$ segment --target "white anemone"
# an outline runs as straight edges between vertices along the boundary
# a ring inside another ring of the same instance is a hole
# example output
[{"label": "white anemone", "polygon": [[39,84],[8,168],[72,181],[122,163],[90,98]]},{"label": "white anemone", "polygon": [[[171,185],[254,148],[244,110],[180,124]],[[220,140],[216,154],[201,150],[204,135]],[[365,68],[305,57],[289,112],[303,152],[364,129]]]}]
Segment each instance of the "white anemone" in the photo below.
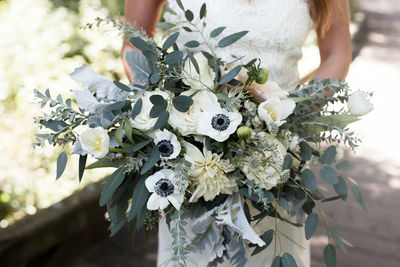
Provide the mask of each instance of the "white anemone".
[{"label": "white anemone", "polygon": [[233,171],[236,168],[227,160],[221,159],[221,155],[215,154],[203,147],[203,153],[195,146],[189,143],[185,142],[185,146],[186,150],[185,159],[192,164],[188,173],[194,190],[189,201],[192,202],[197,202],[200,197],[203,197],[205,201],[211,201],[220,194],[231,194],[237,189],[237,185],[234,179],[227,177],[226,173]]},{"label": "white anemone", "polygon": [[268,126],[273,124],[279,127],[280,126],[285,123],[285,119],[292,113],[295,107],[295,102],[290,99],[284,99],[282,100],[276,97],[268,99],[260,104],[258,108],[258,115],[261,119],[265,121]]},{"label": "white anemone", "polygon": [[106,156],[109,151],[109,145],[110,139],[105,129],[101,127],[92,128],[88,128],[84,129],[79,136],[79,139],[82,149],[86,152],[92,155],[96,158],[100,159]]},{"label": "white anemone", "polygon": [[178,210],[179,210],[184,199],[184,190],[180,191],[178,187],[175,182],[175,176],[173,171],[168,169],[163,169],[148,177],[145,182],[146,187],[150,193],[152,193],[147,203],[147,209],[152,210],[162,210],[166,208],[170,203]]},{"label": "white anemone", "polygon": [[222,142],[228,139],[231,134],[235,132],[238,126],[242,121],[242,115],[237,112],[230,112],[224,109],[216,109],[214,110],[209,110],[204,112],[199,116],[198,121],[197,131],[199,134],[208,136],[219,142]]},{"label": "white anemone", "polygon": [[190,134],[197,134],[197,125],[199,120],[199,116],[204,112],[211,109],[220,109],[220,104],[219,104],[217,96],[213,93],[205,90],[196,92],[195,90],[189,90],[182,93],[182,95],[190,96],[193,95],[192,99],[194,102],[189,109],[185,112],[181,112],[172,107],[170,112],[169,123],[173,128],[178,130],[184,137]]},{"label": "white anemone", "polygon": [[157,131],[154,133],[155,135],[154,143],[156,144],[160,152],[161,158],[168,159],[172,159],[176,158],[179,154],[181,150],[181,146],[177,139],[176,135],[165,129],[162,131]]},{"label": "white anemone", "polygon": [[365,115],[371,111],[372,111],[373,107],[372,103],[371,103],[370,99],[366,93],[359,90],[355,92],[349,97],[347,104],[349,109],[352,114],[359,115]]},{"label": "white anemone", "polygon": [[199,90],[203,90],[214,89],[215,85],[215,72],[209,67],[208,63],[208,59],[200,52],[193,55],[199,67],[199,72],[198,74],[192,62],[188,59],[185,63],[184,67],[182,71],[183,82],[188,85],[193,89]]},{"label": "white anemone", "polygon": [[142,108],[140,113],[136,116],[134,120],[130,119],[130,122],[133,128],[144,131],[151,131],[155,124],[158,118],[154,118],[150,117],[150,112],[153,106],[153,105],[150,100],[150,97],[154,95],[159,95],[165,99],[168,103],[167,110],[171,109],[170,108],[170,102],[171,98],[170,94],[164,91],[159,90],[161,89],[157,89],[154,91],[149,91],[145,92],[143,96],[141,97],[142,101]]}]

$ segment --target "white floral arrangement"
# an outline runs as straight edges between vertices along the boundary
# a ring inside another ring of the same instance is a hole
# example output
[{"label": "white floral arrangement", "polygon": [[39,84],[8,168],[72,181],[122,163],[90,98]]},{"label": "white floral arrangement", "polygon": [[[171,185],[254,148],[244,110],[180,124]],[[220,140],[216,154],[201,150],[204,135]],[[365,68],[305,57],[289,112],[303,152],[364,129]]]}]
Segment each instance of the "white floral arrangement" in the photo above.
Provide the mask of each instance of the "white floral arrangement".
[{"label": "white floral arrangement", "polygon": [[[334,266],[336,259],[335,243],[345,252],[345,241],[327,222],[329,218],[319,207],[322,202],[347,199],[349,186],[362,207],[366,208],[356,182],[342,173],[349,163],[343,159],[342,143],[353,150],[360,142],[346,126],[372,110],[368,94],[358,91],[350,96],[346,82],[333,79],[315,80],[290,92],[283,90],[274,81],[268,81],[268,72],[257,59],[242,64],[240,58],[230,63],[218,57],[218,49],[225,48],[245,36],[246,31],[221,37],[225,27],[215,28],[207,38],[202,34],[205,27],[206,5],[201,8],[198,23],[194,23],[194,14],[177,1],[186,16],[177,24],[162,22],[157,26],[165,30],[166,40],[160,45],[123,21],[105,21],[120,29],[137,49],[126,53],[125,57],[133,73],[133,82],[128,85],[102,77],[84,64],[69,76],[87,88],[75,91],[76,103],[69,99],[64,101],[60,95],[53,99],[48,89],[44,94],[35,89],[35,95],[43,106],[50,105],[52,112],[36,119],[36,123],[50,131],[37,135],[37,145],[47,143],[64,148],[57,160],[57,179],[61,176],[68,158],[66,151],[69,143],[74,145],[73,153],[79,155],[79,180],[87,168],[114,167],[116,171],[107,178],[99,204],[107,207],[112,235],[118,232],[127,222],[139,229],[144,226],[148,230],[157,225],[163,216],[168,222],[173,239],[170,262],[175,266],[184,266],[190,259],[190,254],[200,248],[211,247],[210,264],[228,259],[233,266],[247,266],[249,257],[248,248],[253,256],[271,245],[273,238],[280,241],[277,221],[282,220],[297,227],[305,225],[305,237],[309,240],[315,231],[321,215],[329,234],[329,241],[324,251],[326,266]],[[298,266],[291,254],[275,249],[273,266]],[[184,47],[178,47],[176,41],[182,29],[203,36],[203,42],[193,40],[186,43]],[[274,217],[275,226],[259,236],[251,227],[267,216]],[[314,168],[318,168],[323,181],[332,187],[336,195],[330,196],[318,186]],[[86,167],[88,155],[99,160]],[[217,38],[219,42],[213,46],[208,40]],[[189,238],[188,231],[194,233],[195,238]],[[300,220],[291,221],[296,214]],[[335,109],[338,103],[347,104]],[[166,11],[178,16],[173,10]],[[219,240],[215,244],[208,240]]]}]

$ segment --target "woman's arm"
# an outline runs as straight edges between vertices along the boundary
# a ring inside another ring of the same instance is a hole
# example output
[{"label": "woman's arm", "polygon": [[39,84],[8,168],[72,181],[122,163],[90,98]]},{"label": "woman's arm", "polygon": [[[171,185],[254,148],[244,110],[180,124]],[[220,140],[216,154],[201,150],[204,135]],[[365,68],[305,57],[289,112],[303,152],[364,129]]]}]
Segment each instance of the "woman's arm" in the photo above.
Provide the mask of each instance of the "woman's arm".
[{"label": "woman's arm", "polygon": [[347,75],[352,58],[351,40],[349,28],[350,21],[348,0],[335,0],[339,2],[333,13],[333,19],[332,24],[328,31],[323,35],[320,29],[317,29],[318,42],[320,54],[321,63],[316,73],[316,77],[320,79],[329,78],[344,79]]},{"label": "woman's arm", "polygon": [[[164,4],[164,0],[125,0],[125,17],[128,22],[135,24],[138,29],[143,29],[151,38],[155,30],[155,25],[159,20],[162,8]],[[125,71],[130,81],[132,80],[132,74],[129,67],[126,62],[124,56],[125,51],[128,50],[135,49],[128,41],[124,41],[122,49],[122,58],[124,66]]]}]

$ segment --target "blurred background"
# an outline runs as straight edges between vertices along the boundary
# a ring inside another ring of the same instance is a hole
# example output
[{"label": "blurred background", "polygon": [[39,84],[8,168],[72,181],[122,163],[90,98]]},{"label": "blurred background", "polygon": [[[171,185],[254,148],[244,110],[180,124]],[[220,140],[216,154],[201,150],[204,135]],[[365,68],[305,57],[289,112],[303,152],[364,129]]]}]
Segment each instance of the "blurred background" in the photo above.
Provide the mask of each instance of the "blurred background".
[{"label": "blurred background", "polygon": [[[154,266],[156,257],[156,240],[154,232],[149,235],[145,244],[143,235],[139,234],[133,243],[130,232],[126,230],[109,240],[104,212],[97,204],[102,179],[110,170],[92,170],[85,173],[82,183],[78,182],[77,173],[78,157],[71,156],[63,177],[55,182],[55,163],[59,150],[47,146],[33,149],[34,135],[39,130],[33,123],[33,117],[41,112],[39,105],[34,102],[33,88],[43,91],[48,88],[55,94],[69,95],[78,86],[67,75],[85,62],[101,74],[114,80],[126,80],[120,58],[122,38],[118,31],[106,26],[89,29],[84,25],[94,22],[96,17],[116,17],[123,14],[124,0],[0,0],[0,266],[140,266],[144,264]],[[354,168],[347,173],[360,183],[369,211],[365,214],[351,198],[349,205],[338,205],[342,208],[338,211],[334,205],[327,204],[326,209],[334,214],[337,219],[333,224],[345,238],[354,245],[349,254],[340,253],[337,266],[400,266],[400,206],[400,143],[397,136],[400,129],[398,122],[400,91],[400,4],[398,0],[355,0],[350,2],[353,22],[351,26],[354,60],[348,77],[349,87],[373,92],[375,109],[360,122],[354,123],[352,127],[363,140],[363,144],[357,151],[357,156],[348,151],[347,156]],[[300,63],[300,73],[304,76],[313,71],[320,63],[315,33],[311,33],[303,48],[304,56]],[[317,237],[312,240],[313,266],[323,266],[322,251],[326,239],[321,228]]]}]

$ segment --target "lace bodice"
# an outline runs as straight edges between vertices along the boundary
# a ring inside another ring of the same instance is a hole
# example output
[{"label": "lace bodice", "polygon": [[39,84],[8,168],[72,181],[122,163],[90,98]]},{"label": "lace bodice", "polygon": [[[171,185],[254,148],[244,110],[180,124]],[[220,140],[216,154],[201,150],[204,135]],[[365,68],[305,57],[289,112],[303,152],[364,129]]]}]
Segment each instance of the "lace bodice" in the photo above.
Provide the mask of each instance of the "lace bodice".
[{"label": "lace bodice", "polygon": [[[262,66],[270,70],[270,80],[277,82],[281,87],[287,90],[291,90],[295,87],[299,80],[299,76],[297,68],[297,64],[302,55],[302,46],[305,39],[309,32],[313,28],[313,23],[309,13],[309,8],[306,0],[182,0],[185,9],[190,9],[195,15],[197,19],[201,5],[205,2],[207,5],[207,25],[205,30],[206,36],[215,28],[223,26],[228,28],[220,35],[226,36],[232,33],[244,30],[250,31],[247,35],[229,47],[217,50],[217,54],[224,59],[230,59],[232,55],[245,56],[242,62],[246,63],[253,58],[261,58]],[[183,46],[183,44],[189,40],[198,39],[195,33],[190,33],[185,31],[181,31],[178,41],[178,45]],[[174,0],[169,0],[169,7],[176,11],[179,15],[183,16],[183,13]],[[168,13],[164,16],[167,21],[174,22],[177,18]]]}]

